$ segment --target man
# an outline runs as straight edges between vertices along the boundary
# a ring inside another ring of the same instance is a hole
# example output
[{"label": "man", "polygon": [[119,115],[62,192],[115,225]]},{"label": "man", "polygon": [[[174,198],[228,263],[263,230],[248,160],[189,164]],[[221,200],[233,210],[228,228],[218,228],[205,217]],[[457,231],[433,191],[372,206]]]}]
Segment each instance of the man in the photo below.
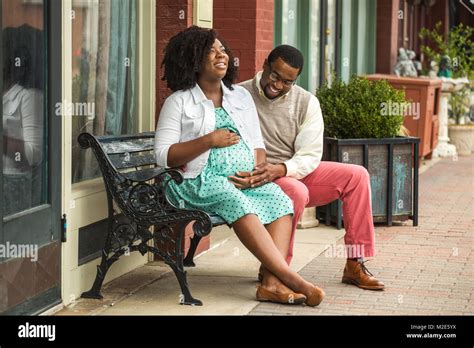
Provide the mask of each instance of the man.
[{"label": "man", "polygon": [[363,166],[322,161],[324,124],[319,102],[315,96],[295,84],[303,68],[304,59],[300,51],[292,46],[282,45],[272,50],[263,65],[263,70],[252,79],[240,84],[251,93],[256,105],[266,149],[266,161],[258,166],[250,173],[240,172],[238,176],[243,177],[242,182],[252,186],[258,186],[274,180],[292,200],[294,207],[293,230],[287,262],[291,262],[293,249],[294,235],[297,223],[305,207],[323,206],[337,199],[343,200],[343,210],[344,224],[346,231],[344,244],[357,254],[349,256],[343,273],[342,282],[355,285],[363,289],[372,290],[384,290],[384,284],[376,279],[367,269],[364,264],[364,257],[375,257],[374,241],[375,242],[371,203],[370,180],[367,170]]}]

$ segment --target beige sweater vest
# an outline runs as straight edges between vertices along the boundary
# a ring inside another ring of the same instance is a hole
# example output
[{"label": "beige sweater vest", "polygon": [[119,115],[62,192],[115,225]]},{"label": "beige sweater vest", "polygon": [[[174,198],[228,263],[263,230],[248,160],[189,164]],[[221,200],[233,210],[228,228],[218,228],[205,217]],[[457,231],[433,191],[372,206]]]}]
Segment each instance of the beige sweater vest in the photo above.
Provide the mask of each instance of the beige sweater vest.
[{"label": "beige sweater vest", "polygon": [[289,93],[285,96],[273,101],[260,94],[255,78],[241,83],[240,85],[248,90],[252,96],[255,103],[259,118],[261,130],[265,145],[267,154],[267,161],[271,163],[282,163],[292,158],[295,153],[294,142],[301,126],[304,123],[311,95],[309,92],[296,85],[292,87]]}]

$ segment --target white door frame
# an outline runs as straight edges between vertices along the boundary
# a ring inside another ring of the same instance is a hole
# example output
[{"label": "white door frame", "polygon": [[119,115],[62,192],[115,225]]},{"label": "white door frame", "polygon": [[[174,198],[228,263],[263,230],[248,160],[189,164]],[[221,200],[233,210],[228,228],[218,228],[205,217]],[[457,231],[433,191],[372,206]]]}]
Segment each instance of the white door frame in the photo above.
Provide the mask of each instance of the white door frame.
[{"label": "white door frame", "polygon": [[[95,278],[100,257],[80,266],[78,264],[78,232],[79,228],[107,218],[107,207],[105,189],[101,178],[94,179],[76,184],[72,184],[71,162],[72,158],[72,142],[77,140],[72,138],[72,121],[71,116],[63,115],[62,121],[62,212],[67,215],[68,220],[67,229],[67,240],[62,246],[62,262],[61,266],[62,280],[62,300],[65,305],[69,305],[79,298],[82,292],[90,289]],[[137,56],[138,64],[138,84],[137,88],[138,104],[138,128],[140,132],[153,130],[155,125],[155,84],[156,66],[155,57],[156,7],[155,0],[149,1],[138,1],[138,52]],[[72,0],[63,0],[62,31],[63,36],[62,69],[62,101],[72,101]],[[123,258],[116,262],[107,274],[104,283],[124,274],[149,261],[149,255],[142,256],[138,253],[133,253],[129,257]]]}]

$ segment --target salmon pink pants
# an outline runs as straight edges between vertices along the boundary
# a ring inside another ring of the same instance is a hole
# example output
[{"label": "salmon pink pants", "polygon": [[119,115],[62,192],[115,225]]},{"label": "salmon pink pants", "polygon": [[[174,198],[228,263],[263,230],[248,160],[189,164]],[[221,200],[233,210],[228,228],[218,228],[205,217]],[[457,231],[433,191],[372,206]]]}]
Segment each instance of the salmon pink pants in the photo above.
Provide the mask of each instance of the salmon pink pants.
[{"label": "salmon pink pants", "polygon": [[333,162],[322,161],[316,169],[304,178],[299,180],[291,177],[283,177],[273,181],[293,200],[294,210],[292,232],[287,261],[289,265],[293,256],[293,246],[296,227],[305,207],[323,206],[337,199],[342,200],[344,226],[346,231],[344,239],[346,247],[350,247],[358,251],[359,255],[354,255],[350,257],[375,257],[375,240],[371,201],[370,178],[368,172],[363,166]]}]

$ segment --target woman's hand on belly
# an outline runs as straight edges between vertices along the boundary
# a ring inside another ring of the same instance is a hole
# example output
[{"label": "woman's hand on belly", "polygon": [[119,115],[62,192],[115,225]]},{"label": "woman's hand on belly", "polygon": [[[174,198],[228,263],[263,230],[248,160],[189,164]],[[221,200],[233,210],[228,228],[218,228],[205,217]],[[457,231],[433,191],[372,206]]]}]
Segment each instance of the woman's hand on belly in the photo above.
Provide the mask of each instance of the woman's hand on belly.
[{"label": "woman's hand on belly", "polygon": [[214,148],[221,148],[231,146],[239,143],[240,139],[240,135],[239,137],[236,133],[230,131],[226,128],[222,128],[216,130],[209,134],[209,136],[211,140],[211,146]]},{"label": "woman's hand on belly", "polygon": [[170,148],[168,153],[167,164],[170,167],[179,167],[186,164],[203,153],[213,148],[221,148],[231,146],[239,143],[241,137],[227,129],[218,129],[210,133],[196,139],[185,142],[173,144]]}]

